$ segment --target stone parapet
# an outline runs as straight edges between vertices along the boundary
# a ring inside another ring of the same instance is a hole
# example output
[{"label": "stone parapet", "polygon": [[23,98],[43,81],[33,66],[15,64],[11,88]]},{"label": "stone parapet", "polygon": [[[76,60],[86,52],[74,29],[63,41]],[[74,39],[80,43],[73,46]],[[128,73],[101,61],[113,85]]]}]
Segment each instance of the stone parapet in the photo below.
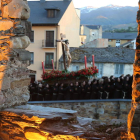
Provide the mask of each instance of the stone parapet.
[{"label": "stone parapet", "polygon": [[30,44],[30,40],[29,38],[31,34],[31,24],[27,19],[29,18],[30,14],[30,8],[29,8],[27,0],[0,0],[0,53],[0,109],[5,108],[7,108],[15,105],[19,105],[27,103],[30,97],[28,89],[29,82],[30,84],[29,72],[27,68],[30,64],[30,56],[31,58],[30,52],[25,50],[29,45]]},{"label": "stone parapet", "polygon": [[83,101],[85,100],[78,101],[78,100],[76,101],[65,101],[67,102],[59,101],[53,101],[35,102],[28,102],[28,104],[35,105],[39,105],[45,107],[61,108],[62,109],[74,110],[78,112],[78,116],[81,117],[85,117],[89,118],[102,120],[102,121],[114,119],[120,119],[127,120],[127,117],[129,112],[131,108],[131,100],[118,100],[114,101],[98,100],[99,101],[93,100],[89,100]]},{"label": "stone parapet", "polygon": [[0,130],[0,140],[54,140],[119,140],[120,138],[121,132],[126,132],[126,121],[113,119],[109,121],[102,121],[89,118],[78,117],[77,115],[78,115],[77,111],[72,110],[68,110],[57,108],[44,107],[31,105],[26,105],[24,106],[20,106],[6,109],[0,112],[0,117],[1,117],[0,121],[2,122]]}]

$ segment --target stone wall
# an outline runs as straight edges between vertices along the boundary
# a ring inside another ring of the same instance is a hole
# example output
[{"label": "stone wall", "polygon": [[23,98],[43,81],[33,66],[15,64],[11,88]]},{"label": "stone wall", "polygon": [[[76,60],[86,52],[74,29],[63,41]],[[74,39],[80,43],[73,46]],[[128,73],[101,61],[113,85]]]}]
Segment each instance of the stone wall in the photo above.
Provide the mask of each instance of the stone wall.
[{"label": "stone wall", "polygon": [[15,105],[26,104],[30,97],[28,89],[28,86],[30,82],[29,73],[27,68],[30,64],[30,52],[25,50],[29,45],[30,41],[29,37],[31,33],[31,22],[27,21],[30,15],[30,9],[28,5],[27,0],[0,0],[0,109],[2,108],[6,108]]},{"label": "stone wall", "polygon": [[95,119],[99,119],[105,121],[103,120],[112,119],[120,119],[127,120],[127,117],[131,107],[131,101],[126,100],[106,101],[97,101],[93,100],[95,101],[77,101],[79,102],[72,101],[58,102],[60,101],[52,102],[51,104],[51,101],[42,103],[40,102],[29,102],[28,104],[40,105],[44,107],[48,107],[59,108],[63,109],[74,110],[78,112],[78,116],[81,117],[85,117]]},{"label": "stone wall", "polygon": [[78,117],[77,115],[77,111],[61,109],[59,108],[55,108],[45,107],[30,105],[21,105],[23,106],[19,106],[12,108],[4,109],[4,110],[0,112],[0,122],[2,122],[0,126],[0,140],[120,140],[120,136],[122,132],[126,132],[127,131],[126,126],[126,121],[113,119],[109,121],[108,120],[104,121],[88,118]]}]

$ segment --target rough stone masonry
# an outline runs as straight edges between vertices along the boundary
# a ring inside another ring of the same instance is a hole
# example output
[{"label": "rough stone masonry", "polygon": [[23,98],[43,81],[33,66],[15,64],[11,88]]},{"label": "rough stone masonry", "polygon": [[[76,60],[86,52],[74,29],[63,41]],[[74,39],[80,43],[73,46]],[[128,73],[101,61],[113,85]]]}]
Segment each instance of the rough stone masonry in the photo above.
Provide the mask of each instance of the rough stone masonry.
[{"label": "rough stone masonry", "polygon": [[133,87],[132,94],[132,103],[130,112],[128,116],[128,123],[127,127],[128,131],[128,138],[126,139],[131,140],[131,139],[140,140],[140,0],[139,1],[139,9],[137,13],[138,32],[138,35],[136,41],[136,46],[135,61],[133,66],[134,70],[133,78],[133,82],[132,89]]},{"label": "rough stone masonry", "polygon": [[29,95],[28,86],[30,82],[29,74],[27,68],[30,64],[30,52],[26,51],[25,49],[29,46],[30,42],[29,35],[30,37],[31,31],[31,24],[27,19],[29,18],[30,14],[30,9],[28,6],[27,0],[0,0],[0,109],[9,107],[11,106],[24,104],[28,101],[30,96]]}]

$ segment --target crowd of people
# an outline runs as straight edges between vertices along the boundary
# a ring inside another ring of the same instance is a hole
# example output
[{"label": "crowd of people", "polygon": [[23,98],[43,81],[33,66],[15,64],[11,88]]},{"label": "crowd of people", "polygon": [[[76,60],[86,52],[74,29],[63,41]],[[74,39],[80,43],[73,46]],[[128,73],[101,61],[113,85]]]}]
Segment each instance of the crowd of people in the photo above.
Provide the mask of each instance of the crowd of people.
[{"label": "crowd of people", "polygon": [[42,101],[61,100],[82,100],[105,99],[131,99],[132,89],[132,85],[133,77],[129,75],[123,76],[124,75],[121,76],[116,78],[113,76],[109,77],[103,77],[100,79],[96,79],[96,78],[92,81],[87,82],[87,84],[84,80],[82,83],[74,82],[76,83],[71,83],[68,85],[66,85],[63,83],[60,84],[56,83],[52,86],[51,87],[48,83],[42,84],[43,83],[38,83],[37,81],[31,84],[30,84],[29,88],[30,92],[30,101]]}]

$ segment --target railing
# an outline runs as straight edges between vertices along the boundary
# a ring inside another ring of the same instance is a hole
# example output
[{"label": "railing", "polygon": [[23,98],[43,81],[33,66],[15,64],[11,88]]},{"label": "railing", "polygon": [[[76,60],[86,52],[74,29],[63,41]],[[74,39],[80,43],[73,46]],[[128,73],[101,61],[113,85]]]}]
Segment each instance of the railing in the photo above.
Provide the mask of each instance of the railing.
[{"label": "railing", "polygon": [[95,100],[61,100],[57,101],[59,100],[53,101],[29,101],[28,104],[41,104],[39,103],[44,104],[49,103],[47,104],[52,103],[79,103],[80,101],[80,103],[84,102],[82,103],[87,102],[87,103],[90,102],[88,103],[93,102],[131,102],[131,99],[99,99]]},{"label": "railing", "polygon": [[42,40],[42,48],[44,48],[55,47],[54,42],[49,42],[45,40]]},{"label": "railing", "polygon": [[45,69],[53,69],[52,63],[50,64],[45,64]]}]

